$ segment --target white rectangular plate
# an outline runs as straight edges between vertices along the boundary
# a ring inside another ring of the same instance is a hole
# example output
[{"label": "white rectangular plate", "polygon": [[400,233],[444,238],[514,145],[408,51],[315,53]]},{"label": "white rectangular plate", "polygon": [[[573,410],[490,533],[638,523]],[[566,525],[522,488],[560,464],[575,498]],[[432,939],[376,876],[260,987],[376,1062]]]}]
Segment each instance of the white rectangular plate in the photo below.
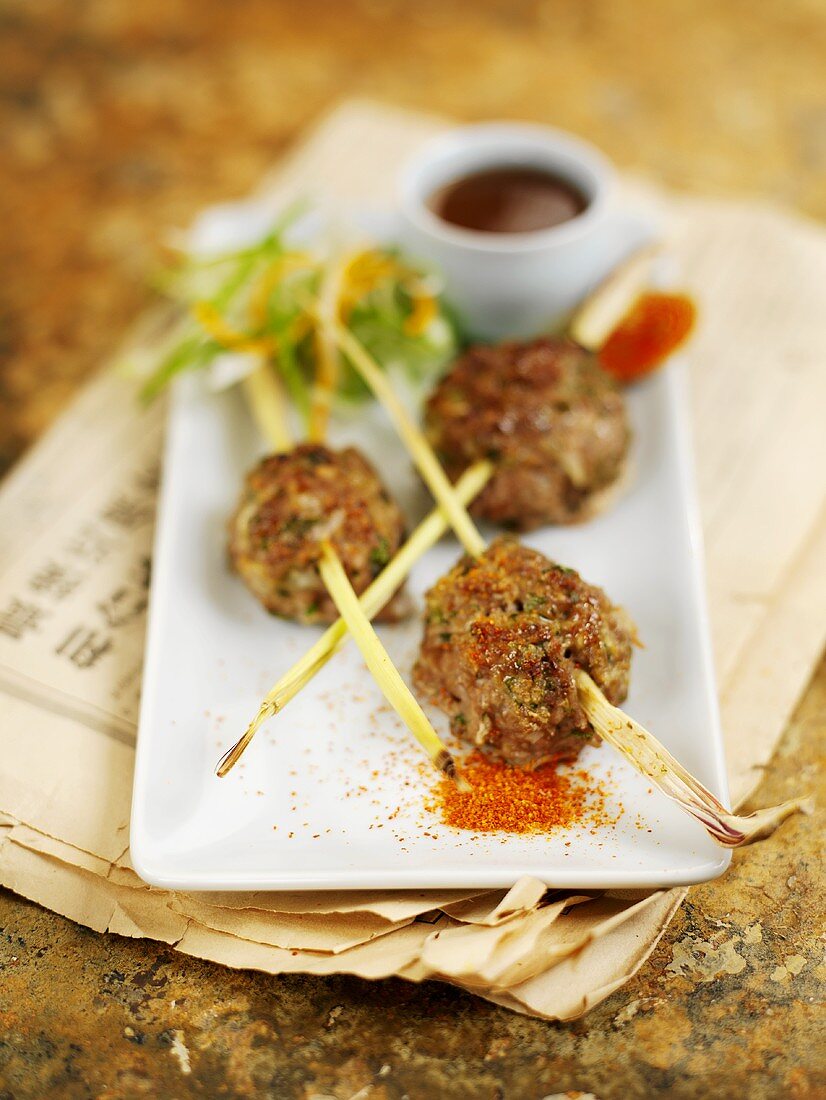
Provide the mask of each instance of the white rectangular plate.
[{"label": "white rectangular plate", "polygon": [[[263,729],[236,770],[222,781],[213,775],[217,758],[244,728],[266,689],[307,647],[319,631],[268,617],[225,566],[225,527],[245,471],[258,455],[244,410],[236,394],[206,394],[197,378],[186,378],[177,390],[172,410],[157,542],[132,821],[132,858],[140,875],[152,884],[193,889],[279,889],[506,886],[525,873],[558,887],[654,886],[702,881],[723,871],[729,859],[696,824],[655,792],[606,746],[587,749],[581,759],[595,777],[611,776],[611,802],[626,808],[618,823],[592,834],[586,829],[531,835],[476,836],[446,828],[421,807],[432,781],[415,744],[386,705],[351,643],[284,712]],[[584,527],[541,530],[526,540],[550,556],[574,566],[632,612],[646,646],[634,658],[629,708],[710,788],[725,797],[725,780],[704,607],[680,368],[676,363],[629,395],[635,434],[631,487],[610,512]],[[357,443],[374,458],[411,518],[423,514],[428,502],[377,409],[338,435]],[[380,629],[392,657],[406,674],[411,667],[422,628],[418,617],[405,624]],[[410,581],[416,598],[455,561],[459,548],[448,538],[421,561]]]},{"label": "white rectangular plate", "polygon": [[[131,827],[131,856],[140,877],[157,886],[201,890],[509,887],[522,874],[561,888],[651,887],[695,883],[720,875],[730,858],[691,820],[641,778],[606,745],[585,749],[580,763],[610,788],[609,809],[625,809],[614,826],[553,831],[548,835],[473,834],[449,828],[423,807],[434,780],[415,743],[388,708],[351,642],[281,714],[264,727],[237,768],[221,781],[213,774],[217,759],[243,730],[267,690],[317,636],[320,630],[267,616],[226,565],[226,527],[245,473],[261,452],[238,394],[207,394],[201,378],[181,379],[172,405],[158,524]],[[584,526],[536,531],[525,540],[599,585],[632,613],[645,647],[635,654],[627,710],[651,729],[690,770],[723,799],[727,793],[707,623],[682,366],[676,362],[628,393],[634,438],[629,488],[608,513]],[[365,407],[359,416],[337,430],[334,442],[355,442],[372,458],[413,524],[430,504],[380,409]],[[420,609],[423,592],[457,560],[458,545],[449,537],[418,563],[409,585]],[[402,625],[380,628],[385,645],[406,677],[410,674],[421,632],[419,615]],[[443,716],[431,710],[437,730],[445,732]]]}]

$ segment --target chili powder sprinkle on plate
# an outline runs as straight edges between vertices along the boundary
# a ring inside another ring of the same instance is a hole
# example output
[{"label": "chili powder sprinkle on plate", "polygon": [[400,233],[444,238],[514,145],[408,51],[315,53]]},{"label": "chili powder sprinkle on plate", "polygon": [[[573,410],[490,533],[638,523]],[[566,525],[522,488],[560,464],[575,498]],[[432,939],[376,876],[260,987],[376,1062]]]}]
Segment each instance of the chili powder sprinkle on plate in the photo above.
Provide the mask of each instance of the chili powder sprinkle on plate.
[{"label": "chili powder sprinkle on plate", "polygon": [[557,828],[586,823],[592,826],[612,824],[617,820],[607,810],[605,789],[584,770],[560,771],[552,763],[530,771],[493,760],[476,751],[463,761],[461,772],[471,785],[470,791],[462,792],[446,777],[438,780],[427,808],[440,816],[444,824],[455,828],[477,832],[504,831],[514,833],[547,832]]}]

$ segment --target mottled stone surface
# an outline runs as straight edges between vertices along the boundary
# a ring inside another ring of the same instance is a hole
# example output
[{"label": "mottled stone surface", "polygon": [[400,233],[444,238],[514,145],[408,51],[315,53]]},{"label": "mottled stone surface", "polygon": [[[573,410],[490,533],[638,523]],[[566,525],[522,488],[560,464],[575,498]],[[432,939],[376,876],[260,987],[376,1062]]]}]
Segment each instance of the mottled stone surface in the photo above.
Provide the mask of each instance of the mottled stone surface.
[{"label": "mottled stone surface", "polygon": [[[671,184],[705,191],[769,195],[821,216],[826,214],[826,17],[816,1],[685,0],[518,3],[490,0],[241,3],[107,0],[21,0],[0,4],[0,126],[10,167],[0,183],[0,471],[52,421],[84,377],[106,356],[148,296],[143,284],[159,237],[202,204],[247,190],[305,124],[343,94],[366,93],[463,117],[526,116],[577,130],[601,144],[621,165],[642,169]],[[798,818],[768,842],[738,854],[724,880],[695,890],[640,976],[580,1022],[559,1026],[521,1018],[445,987],[233,973],[152,944],[98,936],[6,893],[0,893],[0,1098],[253,1096],[307,1100],[538,1099],[576,1088],[605,1100],[641,1096],[768,1098],[825,1095],[823,1018],[814,1005],[824,978],[820,929],[825,894],[816,841],[823,817]],[[767,803],[816,787],[826,728],[826,664],[815,679],[754,802]]]}]

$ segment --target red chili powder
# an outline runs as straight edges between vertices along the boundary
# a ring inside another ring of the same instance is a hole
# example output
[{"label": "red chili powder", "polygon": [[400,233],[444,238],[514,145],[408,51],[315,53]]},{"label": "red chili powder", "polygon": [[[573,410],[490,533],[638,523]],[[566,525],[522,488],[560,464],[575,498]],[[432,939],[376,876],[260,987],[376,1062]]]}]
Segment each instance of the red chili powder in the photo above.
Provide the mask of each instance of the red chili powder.
[{"label": "red chili powder", "polygon": [[608,338],[599,353],[599,361],[606,371],[622,382],[631,382],[654,370],[679,346],[686,340],[693,329],[696,317],[696,306],[687,295],[649,292],[641,295],[630,311]]},{"label": "red chili powder", "polygon": [[586,821],[593,826],[614,822],[606,810],[606,791],[583,770],[560,772],[552,763],[530,771],[492,760],[476,750],[462,762],[461,773],[471,785],[471,791],[461,793],[449,779],[442,777],[435,785],[427,810],[438,813],[445,825],[475,832],[505,831],[515,833],[544,832]]}]

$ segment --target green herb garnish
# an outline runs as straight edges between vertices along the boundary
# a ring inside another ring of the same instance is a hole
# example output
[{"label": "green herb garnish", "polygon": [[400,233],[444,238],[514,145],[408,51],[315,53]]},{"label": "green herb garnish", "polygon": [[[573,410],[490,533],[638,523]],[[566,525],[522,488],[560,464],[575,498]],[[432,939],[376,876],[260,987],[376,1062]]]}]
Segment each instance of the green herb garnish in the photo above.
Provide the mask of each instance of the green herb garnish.
[{"label": "green herb garnish", "polygon": [[[307,419],[313,382],[317,375],[318,323],[314,309],[324,303],[385,369],[400,366],[416,382],[442,366],[456,349],[455,329],[438,297],[439,287],[433,275],[408,261],[394,248],[370,248],[329,258],[321,241],[318,247],[300,251],[288,241],[298,211],[292,209],[257,244],[206,258],[185,254],[156,278],[156,286],[185,309],[185,316],[145,375],[141,392],[144,400],[152,400],[181,370],[206,368],[225,352],[250,356],[251,367],[267,361],[278,373],[295,405]],[[337,399],[360,402],[371,395],[359,375],[341,355],[334,382]]]}]

